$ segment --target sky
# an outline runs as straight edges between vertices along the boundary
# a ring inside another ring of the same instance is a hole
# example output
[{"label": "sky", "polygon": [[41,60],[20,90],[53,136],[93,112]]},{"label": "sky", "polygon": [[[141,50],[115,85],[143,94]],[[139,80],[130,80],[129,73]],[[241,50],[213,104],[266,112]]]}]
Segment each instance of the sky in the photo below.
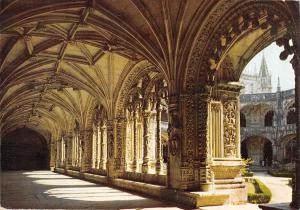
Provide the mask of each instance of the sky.
[{"label": "sky", "polygon": [[282,51],[283,51],[283,47],[278,47],[275,42],[274,42],[259,53],[248,63],[244,70],[248,72],[254,69],[256,64],[257,73],[259,71],[260,65],[262,58],[263,53],[264,53],[266,60],[269,72],[272,76],[272,92],[276,92],[277,88],[277,87],[278,75],[280,79],[281,90],[286,90],[295,88],[294,71],[291,64],[290,65],[290,61],[292,57],[291,55],[285,60],[284,61],[280,60],[279,56]]}]

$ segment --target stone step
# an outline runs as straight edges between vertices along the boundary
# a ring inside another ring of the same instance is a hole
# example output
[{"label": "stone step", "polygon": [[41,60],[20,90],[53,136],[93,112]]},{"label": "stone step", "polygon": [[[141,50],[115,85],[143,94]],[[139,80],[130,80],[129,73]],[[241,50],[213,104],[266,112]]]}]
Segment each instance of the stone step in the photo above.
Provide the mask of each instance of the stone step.
[{"label": "stone step", "polygon": [[245,188],[246,186],[247,185],[240,183],[242,184],[215,184],[215,189],[219,190],[220,189],[232,189],[241,188]]},{"label": "stone step", "polygon": [[216,184],[240,184],[244,183],[244,180],[242,179],[218,179],[213,182]]}]

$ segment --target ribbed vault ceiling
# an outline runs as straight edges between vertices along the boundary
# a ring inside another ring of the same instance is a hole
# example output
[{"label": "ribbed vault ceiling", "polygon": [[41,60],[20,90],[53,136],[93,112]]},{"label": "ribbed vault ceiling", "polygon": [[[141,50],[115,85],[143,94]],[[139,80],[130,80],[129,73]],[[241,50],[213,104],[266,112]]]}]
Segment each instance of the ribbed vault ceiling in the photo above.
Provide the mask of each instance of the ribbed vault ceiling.
[{"label": "ribbed vault ceiling", "polygon": [[2,4],[1,17],[1,55],[0,70],[1,78],[0,89],[1,123],[2,135],[18,127],[27,126],[47,135],[51,133],[58,136],[61,131],[70,131],[76,120],[82,128],[86,128],[90,112],[95,106],[100,104],[106,109],[108,116],[112,117],[114,112],[116,94],[131,69],[137,69],[141,66],[153,67],[155,74],[161,73],[168,83],[170,91],[176,89],[176,81],[183,80],[180,76],[185,69],[196,36],[202,29],[202,25],[209,22],[212,11],[219,10],[220,19],[227,11],[222,9],[225,4],[229,4],[233,8],[238,5],[250,1],[234,1],[188,0],[161,0],[155,1],[141,0],[9,0],[3,0]]}]

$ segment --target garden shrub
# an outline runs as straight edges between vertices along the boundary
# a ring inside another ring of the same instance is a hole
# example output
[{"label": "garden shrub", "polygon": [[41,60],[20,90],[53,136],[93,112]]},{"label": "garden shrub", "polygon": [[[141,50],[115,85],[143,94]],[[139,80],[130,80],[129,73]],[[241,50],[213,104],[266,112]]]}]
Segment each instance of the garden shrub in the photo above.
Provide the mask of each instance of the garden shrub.
[{"label": "garden shrub", "polygon": [[276,177],[285,177],[292,178],[293,176],[293,172],[284,170],[268,170],[268,174],[269,174]]},{"label": "garden shrub", "polygon": [[268,187],[262,182],[258,179],[254,179],[254,183],[257,187],[257,193],[248,193],[248,202],[251,203],[259,204],[262,203],[267,203],[271,200],[272,194]]},{"label": "garden shrub", "polygon": [[251,171],[250,172],[249,166],[252,165],[253,161],[251,158],[247,158],[249,159],[245,159],[241,160],[243,161],[243,166],[241,170],[241,175],[244,177],[251,177],[255,174]]}]

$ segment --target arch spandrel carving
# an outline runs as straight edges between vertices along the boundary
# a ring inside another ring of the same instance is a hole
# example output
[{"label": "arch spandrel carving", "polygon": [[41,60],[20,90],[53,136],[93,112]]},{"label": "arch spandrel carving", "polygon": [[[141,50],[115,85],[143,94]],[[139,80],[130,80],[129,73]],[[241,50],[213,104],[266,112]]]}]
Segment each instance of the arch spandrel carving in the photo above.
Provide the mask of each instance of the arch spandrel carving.
[{"label": "arch spandrel carving", "polygon": [[[215,74],[223,60],[230,52],[231,47],[235,45],[237,41],[242,39],[246,34],[256,30],[262,28],[266,30],[264,25],[267,19],[267,23],[275,26],[279,29],[288,25],[290,37],[288,38],[295,38],[294,32],[295,33],[297,26],[295,25],[290,26],[290,20],[298,19],[280,2],[273,2],[269,4],[265,2],[253,3],[246,1],[236,4],[233,8],[233,4],[229,3],[225,5],[223,9],[227,11],[226,15],[222,14],[222,9],[216,9],[213,14],[216,16],[209,16],[211,26],[204,24],[203,31],[200,30],[199,35],[199,39],[196,38],[196,43],[191,53],[184,83],[185,83],[184,89],[192,91],[196,89],[198,83],[207,83],[211,78],[207,76],[211,70],[211,74]],[[242,17],[246,14],[251,14],[249,21],[254,24],[255,17],[259,24],[252,29],[249,25],[242,29],[243,23],[248,21],[247,17]],[[268,19],[268,14],[276,14],[278,18],[275,21]],[[251,11],[263,11],[256,17],[253,15]],[[234,10],[238,9],[241,13],[231,13],[230,9]],[[239,30],[234,31],[235,22],[241,25],[236,26]],[[225,34],[229,33],[233,37],[226,38]],[[225,41],[221,38],[225,36]],[[196,74],[198,77],[191,76]],[[248,31],[245,34],[244,30]],[[188,79],[187,75],[191,77]],[[266,29],[270,30],[270,27]]]}]

